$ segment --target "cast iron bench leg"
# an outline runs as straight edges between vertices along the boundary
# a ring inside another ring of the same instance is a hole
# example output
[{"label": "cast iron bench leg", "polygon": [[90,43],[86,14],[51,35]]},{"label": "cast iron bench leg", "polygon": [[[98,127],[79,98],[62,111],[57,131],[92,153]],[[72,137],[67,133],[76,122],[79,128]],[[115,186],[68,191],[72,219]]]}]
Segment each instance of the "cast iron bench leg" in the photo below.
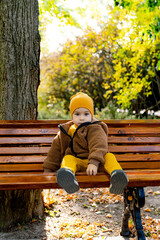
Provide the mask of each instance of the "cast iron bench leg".
[{"label": "cast iron bench leg", "polygon": [[130,216],[130,212],[129,205],[127,199],[128,199],[127,196],[127,191],[124,191],[124,209],[122,221],[121,230],[120,235],[125,237],[129,237],[131,233],[129,229],[128,223],[129,221]]},{"label": "cast iron bench leg", "polygon": [[124,192],[124,210],[122,222],[122,229],[120,234],[123,236],[124,236],[128,237],[131,233],[128,226],[128,221],[131,213],[135,227],[137,235],[137,239],[140,240],[144,240],[146,239],[144,233],[141,218],[140,208],[144,206],[145,202],[145,196],[143,187],[138,187],[136,188],[127,188]]},{"label": "cast iron bench leg", "polygon": [[134,205],[134,209],[131,211],[133,220],[134,222],[137,234],[137,239],[140,240],[144,240],[146,239],[144,233],[142,224],[141,217],[140,208],[138,208],[135,206]]}]

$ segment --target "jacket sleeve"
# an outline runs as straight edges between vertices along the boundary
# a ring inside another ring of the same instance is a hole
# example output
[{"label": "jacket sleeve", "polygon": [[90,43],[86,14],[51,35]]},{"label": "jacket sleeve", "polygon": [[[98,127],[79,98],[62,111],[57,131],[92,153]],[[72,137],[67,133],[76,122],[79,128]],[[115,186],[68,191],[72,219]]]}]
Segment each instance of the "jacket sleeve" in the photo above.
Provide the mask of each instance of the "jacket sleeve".
[{"label": "jacket sleeve", "polygon": [[[106,130],[104,130],[102,126],[97,124],[97,125],[93,126],[95,127],[89,126],[88,135],[88,139],[89,155],[88,160],[89,158],[89,164],[91,163],[97,166],[98,167],[100,163],[103,164],[104,164],[104,157],[105,155],[108,151],[108,135]],[[106,128],[107,130],[107,127]]]},{"label": "jacket sleeve", "polygon": [[53,140],[51,147],[47,155],[47,156],[44,161],[43,166],[45,172],[55,171],[59,169],[60,168],[61,160],[61,153],[60,136],[60,131]]}]

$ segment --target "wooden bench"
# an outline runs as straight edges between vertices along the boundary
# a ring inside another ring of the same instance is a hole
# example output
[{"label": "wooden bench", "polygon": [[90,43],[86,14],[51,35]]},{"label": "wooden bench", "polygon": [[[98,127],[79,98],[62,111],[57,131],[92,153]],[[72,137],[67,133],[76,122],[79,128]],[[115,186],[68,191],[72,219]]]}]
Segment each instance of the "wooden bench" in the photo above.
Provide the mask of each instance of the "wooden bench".
[{"label": "wooden bench", "polygon": [[[160,120],[105,120],[105,121],[109,128],[109,151],[115,154],[122,167],[126,172],[129,179],[129,183],[127,188],[124,193],[124,214],[122,222],[122,228],[121,235],[125,236],[129,236],[128,220],[131,212],[136,228],[138,239],[145,239],[141,222],[140,213],[140,209],[144,204],[144,192],[143,187],[152,186],[160,186]],[[58,125],[67,121],[63,120],[40,120],[30,121],[0,121],[0,190],[35,189],[42,189],[59,188],[56,181],[56,173],[44,173],[43,171],[42,164],[47,154],[54,136],[55,136],[58,131]],[[109,187],[110,177],[106,172],[100,172],[95,176],[87,176],[86,173],[77,173],[76,176],[81,188],[86,188]]]}]

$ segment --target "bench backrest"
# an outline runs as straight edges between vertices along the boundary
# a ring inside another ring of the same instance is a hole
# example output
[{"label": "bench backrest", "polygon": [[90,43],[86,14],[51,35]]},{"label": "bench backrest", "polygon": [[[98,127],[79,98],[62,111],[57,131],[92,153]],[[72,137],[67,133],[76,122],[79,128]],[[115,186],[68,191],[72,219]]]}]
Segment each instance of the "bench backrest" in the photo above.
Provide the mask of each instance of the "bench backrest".
[{"label": "bench backrest", "polygon": [[[46,156],[54,137],[58,131],[58,125],[63,122],[67,122],[64,120],[43,120],[45,121],[38,120],[36,121],[0,121],[0,173],[17,172],[27,172],[31,173],[36,172],[43,172],[42,164]],[[149,170],[155,171],[160,170],[160,120],[105,120],[106,123],[109,129],[109,150],[115,154],[123,169],[126,170],[138,169],[142,171]]]}]

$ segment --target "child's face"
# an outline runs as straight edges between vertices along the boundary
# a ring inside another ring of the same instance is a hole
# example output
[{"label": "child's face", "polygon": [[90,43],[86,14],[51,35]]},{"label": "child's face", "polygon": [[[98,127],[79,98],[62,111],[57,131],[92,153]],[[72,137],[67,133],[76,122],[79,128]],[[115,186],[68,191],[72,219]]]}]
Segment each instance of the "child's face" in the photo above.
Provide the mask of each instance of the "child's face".
[{"label": "child's face", "polygon": [[78,126],[83,123],[87,122],[91,122],[92,121],[92,117],[91,113],[88,109],[84,108],[77,108],[73,113],[72,117],[73,123],[77,126]]}]

